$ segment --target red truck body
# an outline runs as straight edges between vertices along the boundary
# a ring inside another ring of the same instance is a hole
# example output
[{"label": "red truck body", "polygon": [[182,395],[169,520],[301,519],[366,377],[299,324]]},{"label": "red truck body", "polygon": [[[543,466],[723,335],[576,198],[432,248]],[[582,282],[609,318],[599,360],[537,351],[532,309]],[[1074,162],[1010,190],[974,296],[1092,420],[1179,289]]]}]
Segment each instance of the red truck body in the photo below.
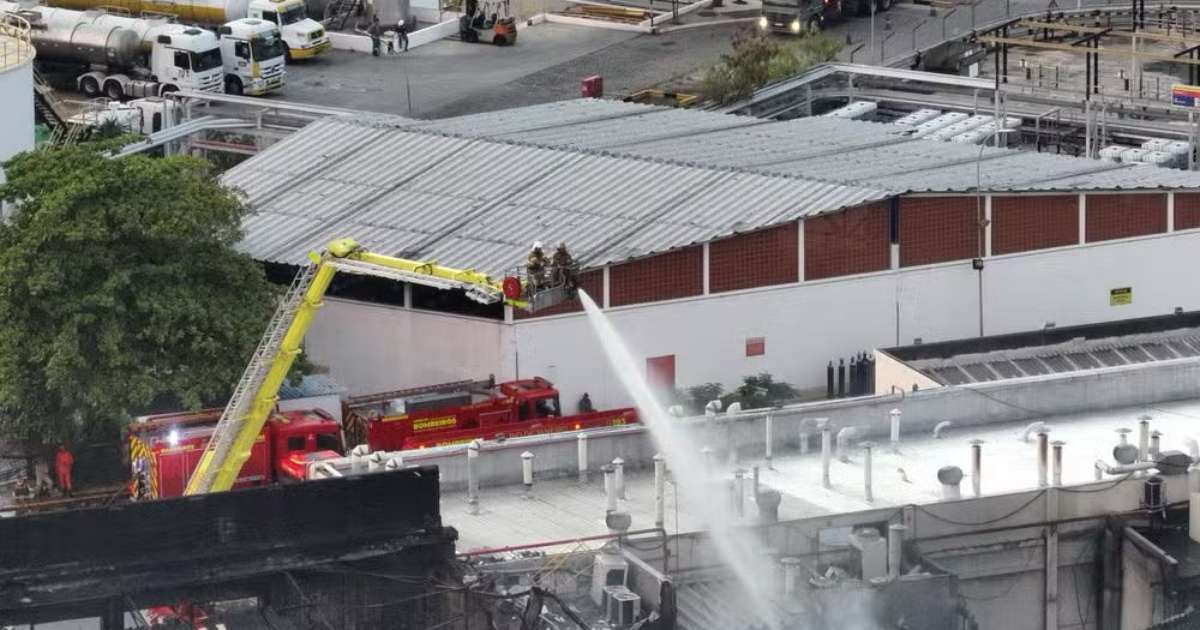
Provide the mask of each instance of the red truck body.
[{"label": "red truck body", "polygon": [[[638,423],[637,413],[630,408],[591,412],[564,417],[560,414],[559,393],[546,379],[534,378],[472,388],[421,388],[423,395],[391,398],[386,395],[362,397],[369,402],[345,409],[346,423],[365,427],[365,440],[371,451],[398,451],[464,443],[477,439],[489,440]],[[221,408],[142,417],[129,426],[130,459],[135,470],[131,491],[135,497],[156,498],[181,496],[221,416]],[[343,426],[321,410],[277,412],[265,425],[235,483],[235,488],[305,480],[309,463],[344,455]],[[394,413],[399,406],[407,412]]]}]

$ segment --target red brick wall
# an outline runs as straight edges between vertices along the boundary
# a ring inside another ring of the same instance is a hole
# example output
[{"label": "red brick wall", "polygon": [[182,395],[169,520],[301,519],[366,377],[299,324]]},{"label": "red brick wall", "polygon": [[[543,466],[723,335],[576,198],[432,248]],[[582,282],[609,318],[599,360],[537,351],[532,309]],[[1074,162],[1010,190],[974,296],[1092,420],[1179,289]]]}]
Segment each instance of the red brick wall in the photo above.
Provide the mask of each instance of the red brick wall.
[{"label": "red brick wall", "polygon": [[804,219],[804,238],[805,279],[811,280],[884,270],[890,267],[889,212],[887,203],[875,203],[828,215]]},{"label": "red brick wall", "polygon": [[[596,303],[602,305],[603,297],[603,273],[602,269],[597,269],[579,274],[579,287],[588,293]],[[519,320],[534,317],[578,312],[582,311],[582,305],[579,299],[573,299],[542,310],[532,314],[518,309],[514,311],[514,317]]]},{"label": "red brick wall", "polygon": [[709,272],[710,289],[712,293],[794,282],[798,281],[798,234],[795,222],[776,227],[733,237],[710,243]]},{"label": "red brick wall", "polygon": [[900,227],[899,234],[901,266],[910,266],[976,258],[979,252],[978,236],[979,206],[978,197],[958,197],[902,198],[900,202]]},{"label": "red brick wall", "polygon": [[1039,196],[992,197],[992,253],[996,255],[1072,245],[1078,243],[1078,195],[1047,195]]},{"label": "red brick wall", "polygon": [[1176,230],[1192,229],[1200,228],[1200,193],[1176,193],[1174,205],[1175,217],[1174,225]]},{"label": "red brick wall", "polygon": [[700,246],[693,246],[688,248],[610,267],[610,306],[619,306],[698,295],[703,292],[703,254]]},{"label": "red brick wall", "polygon": [[1088,194],[1086,198],[1086,242],[1094,242],[1166,232],[1166,194]]}]

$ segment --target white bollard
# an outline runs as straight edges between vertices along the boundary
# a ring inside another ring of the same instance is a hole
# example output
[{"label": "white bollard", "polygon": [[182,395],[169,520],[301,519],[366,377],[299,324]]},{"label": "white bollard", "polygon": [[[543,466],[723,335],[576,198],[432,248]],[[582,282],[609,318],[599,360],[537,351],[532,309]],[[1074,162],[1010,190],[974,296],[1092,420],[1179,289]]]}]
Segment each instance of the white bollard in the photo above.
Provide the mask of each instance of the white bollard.
[{"label": "white bollard", "polygon": [[526,451],[521,454],[522,466],[522,478],[525,491],[524,498],[529,498],[532,496],[533,482],[533,473],[534,453]]},{"label": "white bollard", "polygon": [[768,412],[765,417],[764,425],[765,437],[765,461],[767,469],[772,469],[773,443],[773,413]]},{"label": "white bollard", "polygon": [[478,467],[478,462],[481,444],[479,440],[474,440],[467,447],[468,502],[470,514],[478,514],[479,496]]},{"label": "white bollard", "polygon": [[895,408],[889,412],[890,422],[890,447],[893,452],[898,452],[899,448],[900,434],[901,409]]},{"label": "white bollard", "polygon": [[662,454],[655,454],[653,458],[654,466],[655,508],[655,526],[663,529],[665,520],[665,474],[666,470],[665,459]]},{"label": "white bollard", "polygon": [[577,448],[578,454],[578,479],[580,484],[587,484],[589,475],[588,450],[588,433],[580,433],[578,436]]},{"label": "white bollard", "polygon": [[614,469],[616,490],[618,498],[622,500],[626,500],[624,469],[625,462],[622,458],[618,457],[613,460],[612,464]]}]

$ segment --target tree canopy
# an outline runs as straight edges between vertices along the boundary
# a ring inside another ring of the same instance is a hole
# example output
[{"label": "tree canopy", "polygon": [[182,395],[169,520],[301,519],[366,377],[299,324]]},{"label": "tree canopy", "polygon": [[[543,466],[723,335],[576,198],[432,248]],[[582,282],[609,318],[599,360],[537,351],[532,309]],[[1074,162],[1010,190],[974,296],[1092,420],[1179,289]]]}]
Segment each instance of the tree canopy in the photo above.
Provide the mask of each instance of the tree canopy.
[{"label": "tree canopy", "polygon": [[0,226],[0,434],[39,445],[111,434],[117,423],[151,407],[197,407],[223,403],[254,347],[273,308],[275,291],[256,262],[234,250],[247,209],[233,192],[220,186],[207,162],[186,156],[155,158],[136,156],[111,161],[102,155],[103,143],[21,153],[3,166],[8,178],[0,193],[13,212]]},{"label": "tree canopy", "polygon": [[832,60],[842,47],[842,43],[831,37],[817,33],[806,33],[800,37],[792,39],[778,38],[756,30],[740,32],[733,37],[731,53],[722,56],[721,62],[707,69],[702,79],[702,91],[705,97],[720,104],[725,104],[749,97],[755,89],[772,82],[790,77],[805,71],[815,65]]}]

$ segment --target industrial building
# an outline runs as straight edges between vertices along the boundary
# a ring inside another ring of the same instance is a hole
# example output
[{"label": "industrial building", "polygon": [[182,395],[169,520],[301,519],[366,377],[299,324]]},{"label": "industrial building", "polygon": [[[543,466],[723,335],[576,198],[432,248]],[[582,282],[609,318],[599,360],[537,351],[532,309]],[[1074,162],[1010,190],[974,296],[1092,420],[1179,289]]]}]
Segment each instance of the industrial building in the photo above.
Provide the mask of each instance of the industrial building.
[{"label": "industrial building", "polygon": [[[824,388],[827,362],[877,348],[1200,309],[1199,295],[1178,289],[1194,282],[1184,258],[1200,244],[1200,175],[1186,171],[927,140],[900,126],[827,117],[779,121],[594,100],[580,100],[437,121],[370,116],[322,119],[227,173],[223,181],[242,190],[256,214],[245,223],[244,251],[265,262],[298,265],[330,239],[350,235],[377,251],[481,269],[498,276],[521,265],[532,242],[566,243],[586,269],[580,285],[605,307],[658,385],[682,388],[712,382],[733,386],[748,374],[766,372],[803,388]],[[485,317],[331,299],[306,342],[310,356],[356,393],[485,375],[542,375],[557,384],[568,402],[587,392],[602,406],[627,402],[599,356],[579,351],[591,334],[577,304],[565,304],[531,318],[496,311]]]}]

